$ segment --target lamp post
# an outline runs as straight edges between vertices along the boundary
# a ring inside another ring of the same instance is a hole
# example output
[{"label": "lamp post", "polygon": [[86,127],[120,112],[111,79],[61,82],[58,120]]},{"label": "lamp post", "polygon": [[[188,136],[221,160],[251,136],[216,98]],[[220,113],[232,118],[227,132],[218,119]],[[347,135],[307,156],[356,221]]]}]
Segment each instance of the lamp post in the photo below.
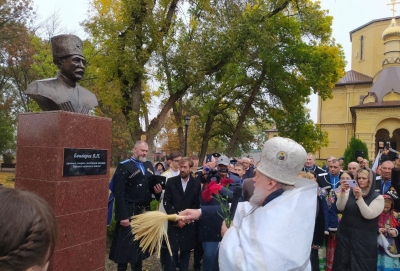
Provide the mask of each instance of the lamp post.
[{"label": "lamp post", "polygon": [[185,138],[184,153],[185,158],[187,155],[187,144],[188,128],[190,120],[190,117],[189,116],[185,116],[184,118],[185,132]]}]

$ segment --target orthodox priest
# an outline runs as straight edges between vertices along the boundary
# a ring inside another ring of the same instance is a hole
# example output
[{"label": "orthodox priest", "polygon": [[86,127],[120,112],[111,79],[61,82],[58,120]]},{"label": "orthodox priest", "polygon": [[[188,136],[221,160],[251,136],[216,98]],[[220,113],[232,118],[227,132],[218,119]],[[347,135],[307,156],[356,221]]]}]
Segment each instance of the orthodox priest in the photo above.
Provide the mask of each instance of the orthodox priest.
[{"label": "orthodox priest", "polygon": [[149,177],[154,174],[152,163],[146,160],[148,149],[148,144],[144,141],[137,141],[133,150],[133,154],[131,158],[120,163],[117,168],[114,177],[114,186],[113,191],[115,198],[115,214],[116,226],[112,243],[111,245],[109,258],[119,265],[117,271],[126,271],[129,262],[133,271],[142,271],[142,262],[148,255],[142,252],[139,246],[139,241],[133,241],[134,239],[131,232],[130,219],[133,215],[137,215],[150,210],[150,203],[153,193],[158,201],[162,191],[160,183],[153,187],[149,187]]},{"label": "orthodox priest", "polygon": [[[278,137],[274,137],[266,142],[263,149],[260,163],[253,178],[255,190],[249,202],[239,203],[235,214],[233,226],[227,229],[224,222],[221,231],[223,238],[220,245],[219,256],[219,267],[220,271],[259,270],[271,271],[304,270],[311,270],[309,257],[312,243],[316,212],[317,186],[315,182],[301,178],[297,178],[297,174],[302,168],[306,159],[306,152],[302,146],[290,139]],[[211,214],[218,215],[218,207],[210,206],[205,206],[197,210],[185,210],[179,214],[185,215],[188,220],[200,218],[202,214],[207,216]]]}]

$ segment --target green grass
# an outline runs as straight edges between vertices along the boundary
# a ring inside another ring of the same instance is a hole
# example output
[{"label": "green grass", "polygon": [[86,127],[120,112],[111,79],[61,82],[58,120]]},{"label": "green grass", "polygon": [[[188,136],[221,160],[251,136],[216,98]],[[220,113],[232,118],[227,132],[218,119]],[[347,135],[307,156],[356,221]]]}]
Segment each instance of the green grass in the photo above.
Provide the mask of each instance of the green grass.
[{"label": "green grass", "polygon": [[15,172],[0,172],[0,183],[4,185],[6,187],[14,188],[15,182]]}]

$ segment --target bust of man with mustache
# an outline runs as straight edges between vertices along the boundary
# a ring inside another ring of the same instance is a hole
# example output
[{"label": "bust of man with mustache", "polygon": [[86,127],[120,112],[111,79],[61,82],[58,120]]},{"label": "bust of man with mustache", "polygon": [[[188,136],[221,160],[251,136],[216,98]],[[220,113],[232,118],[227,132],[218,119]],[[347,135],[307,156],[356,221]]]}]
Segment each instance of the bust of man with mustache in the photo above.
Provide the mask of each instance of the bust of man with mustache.
[{"label": "bust of man with mustache", "polygon": [[53,57],[53,63],[57,65],[59,71],[55,79],[53,78],[35,81],[28,85],[26,93],[29,97],[36,101],[43,111],[50,111],[61,110],[85,114],[89,114],[92,109],[99,104],[95,95],[88,90],[76,83],[83,78],[86,65],[86,61],[83,55],[83,44],[80,38],[74,35],[59,35],[51,38],[51,42]]}]

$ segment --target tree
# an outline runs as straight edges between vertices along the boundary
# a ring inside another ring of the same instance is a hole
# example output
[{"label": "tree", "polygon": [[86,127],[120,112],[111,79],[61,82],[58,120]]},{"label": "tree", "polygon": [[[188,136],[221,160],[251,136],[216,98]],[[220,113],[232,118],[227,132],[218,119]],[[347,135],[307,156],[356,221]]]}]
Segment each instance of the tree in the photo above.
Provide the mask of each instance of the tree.
[{"label": "tree", "polygon": [[357,162],[355,155],[355,151],[363,151],[364,153],[364,158],[368,160],[369,160],[368,153],[368,148],[366,144],[366,143],[359,139],[354,137],[352,137],[344,153],[344,169],[347,169],[347,165],[351,162]]},{"label": "tree", "polygon": [[[213,32],[210,41],[228,45],[219,49],[225,57],[220,61],[222,68],[210,76],[206,82],[213,87],[205,87],[199,86],[197,94],[205,100],[204,96],[210,94],[217,99],[223,99],[223,103],[231,109],[238,108],[236,116],[231,118],[233,126],[225,132],[229,139],[228,156],[232,155],[239,139],[243,134],[243,126],[261,117],[268,123],[276,123],[282,135],[289,136],[301,143],[311,152],[327,145],[327,135],[321,131],[320,127],[313,124],[302,105],[308,101],[308,96],[312,93],[317,93],[324,99],[330,97],[331,89],[343,74],[344,68],[344,56],[340,46],[336,45],[331,37],[331,17],[321,10],[319,4],[310,1],[282,2],[274,5],[269,1],[255,3],[242,6],[237,2],[224,3],[225,7],[220,9],[219,20],[213,18],[203,21],[217,23],[216,29],[226,27],[225,35],[218,32]],[[217,117],[218,112],[223,112],[220,102],[216,101],[205,108],[210,111],[205,126],[205,135],[209,135],[213,125],[211,124]],[[209,140],[211,136],[207,136],[202,139],[204,144]],[[234,52],[234,57],[226,57],[230,55],[230,50]],[[206,148],[203,144],[200,157]],[[202,112],[197,108],[194,112]],[[225,25],[230,22],[230,28]],[[210,43],[206,47],[213,47]]]},{"label": "tree", "polygon": [[328,134],[321,130],[320,126],[315,124],[310,118],[308,111],[303,105],[297,105],[297,107],[287,111],[280,109],[274,109],[270,110],[272,117],[276,122],[275,123],[280,136],[290,138],[294,140],[303,146],[307,152],[314,153],[321,148],[328,145]]},{"label": "tree", "polygon": [[14,128],[12,120],[13,119],[6,115],[8,110],[3,108],[4,104],[0,104],[0,154],[9,149],[13,148],[14,140]]},{"label": "tree", "polygon": [[20,106],[18,96],[18,85],[21,81],[14,80],[17,76],[20,80],[22,74],[21,70],[25,72],[28,67],[29,63],[25,63],[22,70],[16,68],[16,63],[26,58],[31,52],[26,51],[27,37],[27,30],[26,25],[32,13],[31,0],[0,0],[0,154],[7,150],[14,148],[14,139],[16,117],[19,111],[18,107]]},{"label": "tree", "polygon": [[12,39],[18,38],[21,30],[21,26],[23,29],[32,14],[32,1],[28,0],[0,0],[0,44],[4,41],[8,41]]},{"label": "tree", "polygon": [[[230,155],[238,150],[246,148],[247,129],[262,118],[265,123],[277,122],[284,123],[275,112],[287,113],[294,111],[293,116],[306,112],[296,107],[307,102],[310,93],[317,93],[324,99],[330,97],[330,90],[343,73],[344,63],[343,53],[331,37],[331,18],[318,4],[309,0],[265,1],[212,1],[202,0],[185,2],[177,0],[166,1],[134,0],[94,0],[94,12],[85,23],[86,29],[91,35],[98,54],[92,61],[97,82],[95,86],[103,103],[124,115],[130,135],[134,141],[145,134],[151,151],[154,139],[165,123],[172,108],[182,146],[182,117],[186,114],[200,116],[196,119],[202,126],[201,143],[199,151],[202,157],[207,150],[209,142],[214,139],[218,142],[230,143],[226,151]],[[320,130],[306,121],[307,117],[297,118],[292,117],[290,121],[298,121],[298,125],[307,124],[304,129],[310,134],[317,133],[316,137],[322,139]],[[149,97],[158,96],[161,101],[154,111]],[[186,106],[187,101],[194,99],[199,101],[198,107]],[[155,79],[158,83],[156,88],[150,88]],[[152,108],[154,118],[148,117]]]}]

